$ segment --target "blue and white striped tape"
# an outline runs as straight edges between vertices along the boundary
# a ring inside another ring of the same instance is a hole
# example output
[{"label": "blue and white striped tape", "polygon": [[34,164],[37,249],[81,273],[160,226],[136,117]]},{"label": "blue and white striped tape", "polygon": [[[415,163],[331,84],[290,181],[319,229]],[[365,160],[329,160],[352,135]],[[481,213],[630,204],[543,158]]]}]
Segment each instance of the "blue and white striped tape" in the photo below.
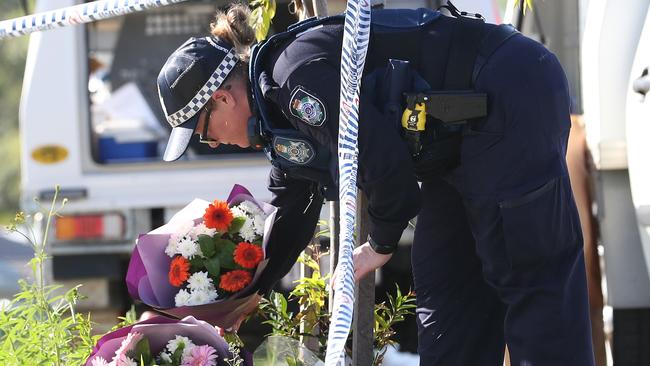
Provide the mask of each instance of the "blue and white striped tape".
[{"label": "blue and white striped tape", "polygon": [[188,0],[101,0],[58,9],[12,19],[0,21],[0,39],[25,35],[33,32],[86,23],[118,16],[130,13],[186,1]]},{"label": "blue and white striped tape", "polygon": [[354,304],[354,269],[353,265],[354,233],[356,217],[358,157],[359,103],[360,87],[370,35],[371,7],[369,0],[347,0],[341,61],[341,79],[338,148],[340,215],[340,246],[338,258],[338,278],[334,288],[333,312],[330,323],[325,366],[338,366],[345,357],[345,345],[352,324]]}]

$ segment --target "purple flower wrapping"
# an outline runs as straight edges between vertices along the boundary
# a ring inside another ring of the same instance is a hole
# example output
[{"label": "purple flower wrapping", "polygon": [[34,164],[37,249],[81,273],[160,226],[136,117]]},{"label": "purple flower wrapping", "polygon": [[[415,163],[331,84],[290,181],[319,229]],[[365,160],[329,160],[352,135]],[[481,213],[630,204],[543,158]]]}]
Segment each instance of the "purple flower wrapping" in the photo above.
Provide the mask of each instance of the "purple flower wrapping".
[{"label": "purple flower wrapping", "polygon": [[[142,322],[137,323],[131,326],[125,327],[106,334],[96,344],[91,354],[86,361],[85,366],[91,366],[93,358],[101,357],[110,362],[114,356],[116,351],[129,332],[136,332],[141,333],[149,340],[152,356],[158,355],[165,347],[168,341],[175,338],[178,335],[187,337],[197,345],[209,345],[215,349],[218,356],[217,361],[217,365],[226,365],[225,359],[231,357],[226,341],[222,338],[214,327],[203,321],[198,320],[191,316],[186,317],[181,320],[176,320],[161,316],[158,316]],[[252,365],[252,360],[246,355],[244,365]]]},{"label": "purple flower wrapping", "polygon": [[207,206],[210,202],[196,199],[180,211],[166,224],[146,234],[139,237],[128,267],[126,280],[129,293],[133,299],[141,301],[164,313],[180,318],[192,316],[226,329],[232,326],[249,304],[256,300],[254,294],[238,299],[238,294],[244,293],[256,283],[268,261],[266,257],[266,247],[276,214],[277,208],[269,204],[255,200],[247,189],[240,185],[235,185],[232,190],[227,201],[230,207],[246,200],[253,202],[267,215],[264,231],[262,246],[266,258],[258,265],[252,281],[246,288],[224,299],[219,299],[213,303],[195,306],[175,307],[174,298],[179,289],[170,284],[168,278],[169,267],[172,259],[165,252],[170,235],[174,233],[181,223],[192,220],[196,223],[200,222]]}]

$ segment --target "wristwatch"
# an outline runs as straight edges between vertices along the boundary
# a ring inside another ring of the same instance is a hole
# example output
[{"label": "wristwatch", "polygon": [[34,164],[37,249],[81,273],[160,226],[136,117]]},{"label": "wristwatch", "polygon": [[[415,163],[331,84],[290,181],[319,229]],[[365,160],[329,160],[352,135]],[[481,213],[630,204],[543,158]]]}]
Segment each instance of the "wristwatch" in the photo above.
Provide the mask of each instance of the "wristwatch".
[{"label": "wristwatch", "polygon": [[391,245],[384,245],[376,242],[372,237],[368,236],[368,241],[371,247],[376,253],[385,255],[390,254],[391,254],[395,251],[396,247]]}]

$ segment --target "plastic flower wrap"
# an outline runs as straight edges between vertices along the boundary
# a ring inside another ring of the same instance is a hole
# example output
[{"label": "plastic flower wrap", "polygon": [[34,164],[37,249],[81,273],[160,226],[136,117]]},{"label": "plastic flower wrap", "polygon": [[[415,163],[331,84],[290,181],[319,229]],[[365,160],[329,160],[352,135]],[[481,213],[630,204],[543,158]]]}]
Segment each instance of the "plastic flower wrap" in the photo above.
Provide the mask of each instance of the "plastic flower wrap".
[{"label": "plastic flower wrap", "polygon": [[[228,361],[232,356],[228,350],[228,344],[211,325],[190,316],[180,320],[176,320],[160,316],[116,330],[105,335],[98,341],[84,366],[148,366],[152,365],[169,366],[214,366],[229,365]],[[244,359],[244,365],[252,365],[252,359]]]},{"label": "plastic flower wrap", "polygon": [[298,341],[298,340],[283,336],[268,336],[255,351],[253,355],[253,364],[256,366],[292,366],[296,365],[305,366],[322,366],[325,364],[316,357],[317,356]]},{"label": "plastic flower wrap", "polygon": [[240,316],[256,299],[255,293],[247,296],[238,296],[255,284],[266,263],[265,250],[277,209],[271,205],[255,200],[245,187],[235,185],[227,201],[212,201],[195,200],[179,212],[165,225],[139,237],[130,262],[127,274],[127,286],[131,296],[163,312],[180,318],[191,315],[223,328],[230,328]]}]

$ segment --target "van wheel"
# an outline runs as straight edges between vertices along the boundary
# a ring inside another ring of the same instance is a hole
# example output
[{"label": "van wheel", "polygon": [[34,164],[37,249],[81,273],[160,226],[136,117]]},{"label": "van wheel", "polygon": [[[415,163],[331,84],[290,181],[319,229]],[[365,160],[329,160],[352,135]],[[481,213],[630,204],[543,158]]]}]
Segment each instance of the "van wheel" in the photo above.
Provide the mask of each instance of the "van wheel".
[{"label": "van wheel", "polygon": [[642,309],[614,309],[613,314],[613,360],[615,366],[627,366],[650,365],[650,331],[650,308],[644,308]]}]

